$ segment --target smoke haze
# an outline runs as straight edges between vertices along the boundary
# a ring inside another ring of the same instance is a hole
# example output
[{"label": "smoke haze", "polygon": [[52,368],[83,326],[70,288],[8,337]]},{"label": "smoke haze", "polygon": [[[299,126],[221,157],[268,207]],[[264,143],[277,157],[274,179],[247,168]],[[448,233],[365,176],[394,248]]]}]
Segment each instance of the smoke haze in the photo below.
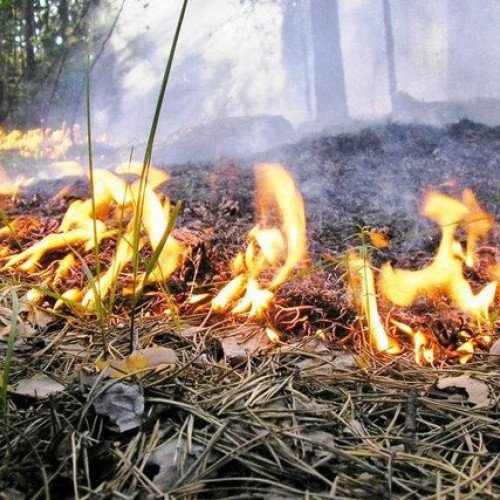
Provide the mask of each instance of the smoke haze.
[{"label": "smoke haze", "polygon": [[[315,121],[319,97],[314,93],[315,61],[310,10],[316,0],[291,1],[190,0],[169,85],[161,126],[162,133],[167,134],[180,128],[234,116],[281,115],[296,127]],[[397,90],[405,96],[405,106],[415,106],[415,101],[426,102],[484,99],[500,99],[500,68],[498,53],[500,37],[500,0],[409,0],[402,2],[388,1],[391,10]],[[94,74],[97,107],[94,116],[97,125],[123,143],[141,142],[146,136],[180,8],[181,2],[127,0],[106,48],[106,55]],[[378,120],[394,112],[389,91],[388,58],[382,0],[338,0],[337,5],[343,67],[349,119]],[[99,8],[99,23],[110,24],[121,4],[121,0],[110,0],[109,9]],[[466,115],[475,110],[474,103],[449,114]],[[448,114],[434,118],[446,122]]]}]

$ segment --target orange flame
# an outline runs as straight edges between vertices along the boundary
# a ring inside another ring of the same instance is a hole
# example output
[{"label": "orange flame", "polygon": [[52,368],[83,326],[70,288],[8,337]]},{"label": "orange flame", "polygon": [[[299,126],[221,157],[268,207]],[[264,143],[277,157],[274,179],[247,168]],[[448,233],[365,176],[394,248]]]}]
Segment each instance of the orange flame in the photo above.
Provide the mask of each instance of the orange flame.
[{"label": "orange flame", "polygon": [[[38,242],[21,252],[10,256],[3,269],[17,268],[26,272],[32,272],[37,269],[45,254],[58,249],[67,248],[71,250],[80,245],[86,251],[91,250],[105,238],[109,238],[118,232],[112,228],[108,229],[105,221],[116,206],[121,212],[121,217],[125,217],[126,211],[132,212],[131,219],[124,233],[118,241],[116,252],[109,268],[96,279],[96,289],[103,300],[121,271],[132,258],[132,245],[134,222],[138,216],[137,209],[141,184],[140,178],[129,184],[112,172],[96,169],[94,173],[94,199],[78,200],[71,203],[66,212],[56,233],[50,234]],[[170,215],[170,204],[168,200],[163,203],[153,189],[168,179],[168,175],[161,171],[151,168],[148,184],[144,186],[145,192],[143,209],[141,213],[141,228],[146,235],[153,250],[157,249],[168,227]],[[158,282],[167,279],[177,268],[185,252],[184,248],[173,236],[169,235],[161,252],[155,268],[147,281]],[[83,294],[68,290],[66,298],[73,300],[83,295],[82,306],[90,308],[94,307],[96,298],[93,289],[89,289]],[[68,254],[60,263],[55,278],[55,283],[61,280],[73,265],[75,261],[72,254]],[[123,173],[123,167],[116,169]],[[95,209],[96,220],[92,217]],[[58,308],[63,305],[59,301]],[[131,169],[137,171],[138,167]]]},{"label": "orange flame", "polygon": [[360,296],[360,309],[367,322],[368,326],[370,342],[379,352],[386,352],[390,354],[395,354],[401,350],[396,342],[390,338],[385,329],[379,314],[378,309],[375,287],[375,281],[372,268],[367,260],[356,254],[351,253],[348,258],[348,267],[352,289]]},{"label": "orange flame", "polygon": [[8,175],[4,168],[0,164],[0,196],[11,197],[14,202],[17,198],[21,189],[32,184],[34,180],[33,176],[32,178],[27,178],[23,176],[17,176],[13,179]]},{"label": "orange flame", "polygon": [[[73,144],[71,129],[64,123],[61,128],[55,130],[48,128],[38,128],[26,131],[14,130],[8,133],[0,127],[0,150],[7,151],[15,151],[26,157],[47,158],[57,159],[63,157],[69,150]],[[73,130],[73,135],[78,132],[79,127],[75,126]]]},{"label": "orange flame", "polygon": [[[423,215],[439,224],[442,234],[441,241],[434,259],[430,265],[418,271],[395,269],[388,263],[382,266],[379,283],[382,293],[393,303],[400,306],[409,306],[422,296],[432,297],[439,292],[447,294],[461,311],[479,320],[487,320],[489,308],[494,301],[497,281],[490,282],[476,295],[463,274],[462,266],[464,261],[469,265],[474,265],[476,240],[484,235],[492,228],[492,218],[481,209],[471,191],[466,190],[461,201],[431,190],[425,197],[423,208]],[[467,235],[467,247],[465,252],[459,241],[455,240],[455,233],[459,224],[464,224]]]},{"label": "orange flame", "polygon": [[[212,301],[212,309],[218,313],[231,309],[232,314],[246,314],[250,317],[259,317],[270,306],[276,290],[302,261],[306,254],[306,233],[305,212],[302,198],[289,174],[280,164],[259,164],[255,166],[256,184],[256,203],[259,222],[249,233],[247,237],[249,241],[246,250],[238,254],[232,263],[232,267],[235,277],[224,287],[219,292]],[[265,279],[270,272],[274,273],[270,279]]]}]

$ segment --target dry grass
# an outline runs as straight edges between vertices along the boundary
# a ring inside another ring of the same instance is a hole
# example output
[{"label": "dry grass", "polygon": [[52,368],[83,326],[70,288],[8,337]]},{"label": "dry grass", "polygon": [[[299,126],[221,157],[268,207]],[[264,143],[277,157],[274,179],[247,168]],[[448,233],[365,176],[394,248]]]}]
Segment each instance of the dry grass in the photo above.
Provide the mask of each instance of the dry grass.
[{"label": "dry grass", "polygon": [[[160,444],[173,439],[177,442],[177,469],[168,490],[172,498],[333,498],[395,497],[400,498],[495,498],[500,494],[500,432],[498,428],[500,369],[484,361],[463,366],[446,366],[439,369],[414,365],[410,354],[394,358],[372,357],[368,351],[361,354],[359,363],[342,370],[311,339],[253,356],[236,366],[225,361],[218,338],[237,328],[228,324],[193,328],[202,318],[189,317],[178,330],[164,318],[144,318],[139,323],[139,337],[142,347],[155,343],[173,348],[179,357],[177,363],[159,371],[151,371],[138,382],[131,375],[126,383],[140,383],[147,401],[142,428],[119,435],[106,420],[94,413],[92,402],[105,382],[93,389],[81,383],[82,366],[89,366],[102,356],[102,345],[91,337],[96,326],[73,320],[52,333],[42,332],[25,339],[17,346],[12,363],[12,382],[43,371],[65,384],[67,390],[40,402],[12,396],[2,425],[0,478],[3,490],[13,489],[32,498],[77,496],[91,498],[115,496],[119,498],[158,497],[165,492],[152,480],[158,469],[147,462],[150,452]],[[479,409],[468,403],[465,393],[435,389],[439,377],[465,373],[487,383],[491,405]],[[127,327],[108,331],[110,355],[127,354]],[[258,327],[243,326],[247,334],[260,334]]]}]

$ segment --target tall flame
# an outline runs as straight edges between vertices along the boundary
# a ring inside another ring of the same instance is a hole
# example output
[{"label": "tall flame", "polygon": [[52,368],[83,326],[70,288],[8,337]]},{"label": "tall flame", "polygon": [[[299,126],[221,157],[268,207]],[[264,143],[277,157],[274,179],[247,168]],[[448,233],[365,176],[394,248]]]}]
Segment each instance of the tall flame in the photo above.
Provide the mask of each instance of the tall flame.
[{"label": "tall flame", "polygon": [[234,260],[232,266],[234,277],[216,296],[212,301],[212,309],[218,313],[230,309],[233,314],[246,314],[250,317],[260,317],[273,300],[275,291],[302,261],[306,254],[306,228],[304,204],[301,196],[288,172],[279,164],[259,164],[255,166],[256,184],[256,203],[259,222],[247,235],[248,243],[246,250],[239,253]]},{"label": "tall flame", "polygon": [[368,326],[370,341],[377,351],[392,354],[399,352],[400,348],[394,340],[390,338],[385,329],[379,314],[378,309],[373,270],[368,261],[355,253],[351,253],[348,258],[348,265],[351,285],[354,292],[356,292],[359,298],[360,308]]}]

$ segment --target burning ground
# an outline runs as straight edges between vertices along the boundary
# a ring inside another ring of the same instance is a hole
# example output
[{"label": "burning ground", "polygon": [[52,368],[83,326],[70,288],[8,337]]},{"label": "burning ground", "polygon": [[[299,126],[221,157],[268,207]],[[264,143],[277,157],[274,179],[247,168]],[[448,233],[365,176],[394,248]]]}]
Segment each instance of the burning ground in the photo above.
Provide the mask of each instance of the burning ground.
[{"label": "burning ground", "polygon": [[[250,159],[168,167],[169,182],[162,170],[152,170],[149,182],[120,188],[122,175],[96,172],[94,203],[78,201],[68,209],[74,198],[88,199],[88,183],[82,180],[51,182],[17,182],[15,203],[6,199],[4,237],[6,281],[3,309],[6,339],[17,308],[21,313],[11,367],[9,408],[4,447],[7,458],[3,479],[5,487],[34,496],[50,492],[64,496],[120,492],[130,494],[172,492],[174,497],[301,496],[306,490],[315,497],[406,496],[413,498],[459,494],[491,496],[498,495],[498,373],[490,349],[498,336],[494,282],[499,271],[497,214],[500,131],[463,121],[444,130],[391,124],[349,135],[311,138]],[[89,306],[96,291],[85,268],[94,276],[121,267],[124,273],[110,290],[114,307],[99,324]],[[158,257],[156,268],[133,273],[134,245],[124,244],[123,258],[115,257],[135,227],[143,236],[137,243],[141,255]],[[36,261],[33,245],[49,235],[56,241],[62,230],[85,232],[81,240],[67,241]],[[99,247],[101,273],[96,268],[92,244],[98,220],[124,220],[120,239],[103,231]],[[435,290],[415,283],[413,272],[433,265],[427,273],[438,282]],[[130,295],[139,283],[145,293],[135,307],[135,329],[130,336]],[[141,195],[154,218],[134,226]],[[176,220],[171,207],[183,200],[183,207]],[[232,294],[225,304],[219,295],[228,288]],[[476,305],[463,304],[464,290]],[[416,296],[401,298],[399,288]],[[254,171],[252,164],[273,162]],[[170,217],[176,228],[168,234]],[[286,165],[296,182],[279,165]]]}]

